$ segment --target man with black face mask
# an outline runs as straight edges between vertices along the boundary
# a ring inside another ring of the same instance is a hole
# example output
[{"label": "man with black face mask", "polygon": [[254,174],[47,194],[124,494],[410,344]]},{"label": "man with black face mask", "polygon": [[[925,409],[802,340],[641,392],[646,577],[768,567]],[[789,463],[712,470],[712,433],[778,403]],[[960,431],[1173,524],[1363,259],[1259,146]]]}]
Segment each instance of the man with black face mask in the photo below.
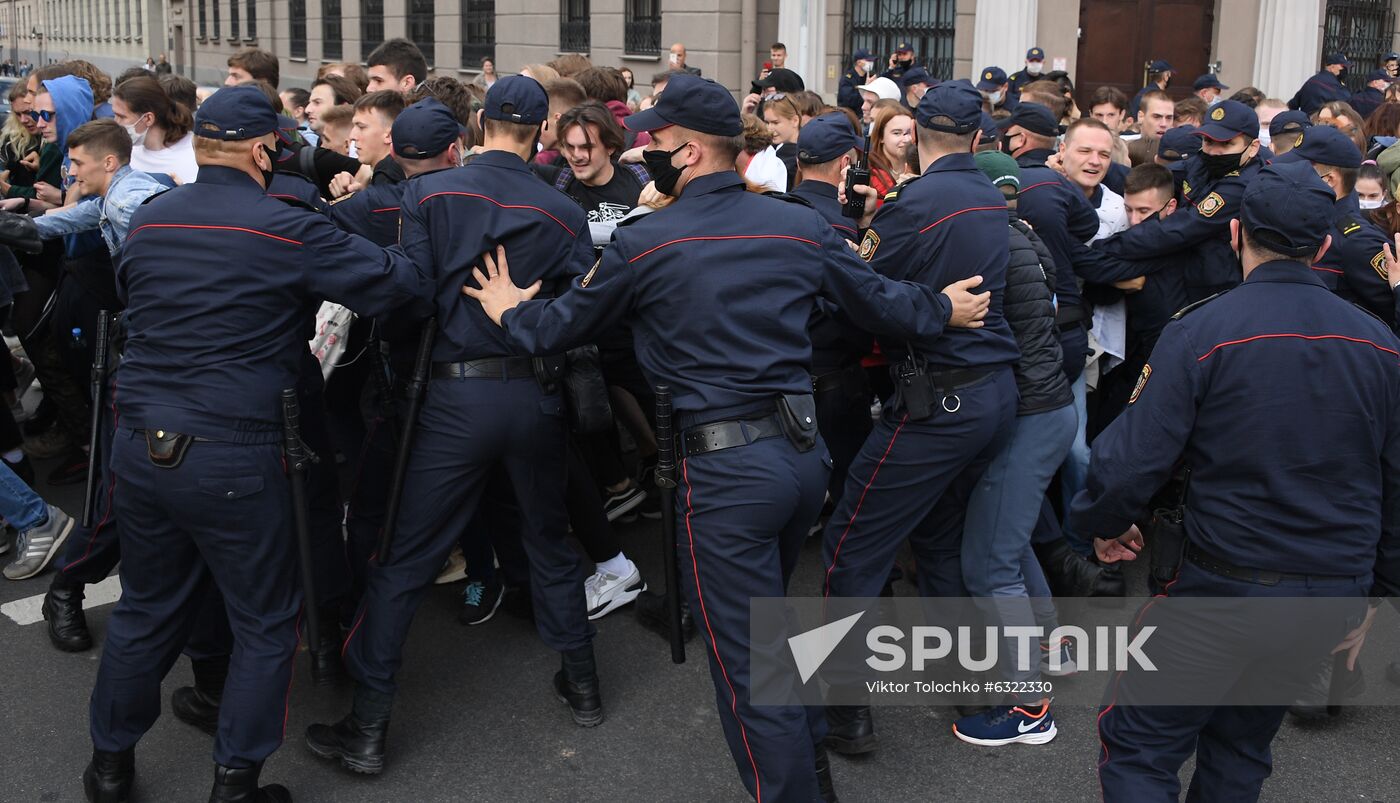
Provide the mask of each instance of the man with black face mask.
[{"label": "man with black face mask", "polygon": [[1351,63],[1342,52],[1329,53],[1324,62],[1323,69],[1305,82],[1288,104],[1290,109],[1301,110],[1310,115],[1314,114],[1324,105],[1333,101],[1349,101],[1352,93],[1341,81]]},{"label": "man with black face mask", "polygon": [[[1236,101],[1226,100],[1211,109],[1204,124],[1193,133],[1202,138],[1201,152],[1185,160],[1180,212],[1162,220],[1148,220],[1113,237],[1094,243],[1094,250],[1112,262],[1146,261],[1173,255],[1188,257],[1184,277],[1188,302],[1194,302],[1237,285],[1241,280],[1241,270],[1237,256],[1229,244],[1229,220],[1237,214],[1239,201],[1247,184],[1260,169],[1257,115],[1252,109]],[[1151,272],[1144,268],[1137,275]]]},{"label": "man with black face mask", "polygon": [[900,42],[895,46],[894,51],[890,56],[886,70],[880,74],[899,84],[905,72],[915,66],[915,60],[913,48],[908,42]]}]

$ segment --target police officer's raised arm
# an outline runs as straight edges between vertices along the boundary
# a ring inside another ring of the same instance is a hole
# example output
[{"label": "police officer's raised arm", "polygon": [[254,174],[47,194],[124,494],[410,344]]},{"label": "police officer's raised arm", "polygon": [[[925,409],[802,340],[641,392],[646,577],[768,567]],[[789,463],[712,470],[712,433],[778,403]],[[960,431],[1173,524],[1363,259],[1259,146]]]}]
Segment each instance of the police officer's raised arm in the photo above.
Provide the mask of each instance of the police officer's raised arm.
[{"label": "police officer's raised arm", "polygon": [[322,215],[299,209],[290,209],[287,214],[301,215],[299,231],[307,258],[303,265],[303,277],[307,287],[314,295],[344,304],[360,315],[375,317],[403,307],[417,315],[431,315],[434,283],[422,268],[400,245],[386,249],[361,236],[344,232]]},{"label": "police officer's raised arm", "polygon": [[1147,505],[1152,494],[1162,486],[1182,454],[1194,424],[1196,409],[1202,394],[1202,377],[1186,328],[1179,322],[1170,323],[1164,330],[1130,397],[1128,409],[1095,441],[1086,488],[1073,501],[1070,520],[1075,531],[1106,539],[1115,538],[1129,529]]}]

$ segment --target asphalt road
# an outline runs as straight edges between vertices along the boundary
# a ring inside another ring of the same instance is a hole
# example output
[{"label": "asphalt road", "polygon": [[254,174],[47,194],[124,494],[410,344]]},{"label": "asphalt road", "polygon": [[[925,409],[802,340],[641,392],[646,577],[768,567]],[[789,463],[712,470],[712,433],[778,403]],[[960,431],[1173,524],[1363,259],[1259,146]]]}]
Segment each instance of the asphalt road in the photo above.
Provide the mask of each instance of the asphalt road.
[{"label": "asphalt road", "polygon": [[[576,727],[548,687],[558,658],[539,642],[530,623],[503,613],[479,627],[462,627],[454,620],[461,584],[433,588],[413,625],[390,734],[387,770],[379,777],[353,776],[312,756],[301,742],[307,723],[337,719],[349,708],[349,689],[313,688],[300,660],[291,696],[286,745],[267,762],[263,780],[289,785],[298,800],[343,803],[405,801],[739,801],[747,798],[725,748],[699,640],[690,642],[690,662],[675,667],[662,640],[638,626],[627,608],[600,621],[596,646],[608,720],[593,730]],[[960,743],[949,732],[956,712],[942,707],[877,709],[881,749],[859,760],[833,756],[836,785],[843,801],[1097,801],[1095,709],[1059,706],[1055,710],[1060,736],[1048,745],[983,748]],[[0,617],[0,803],[82,800],[81,771],[88,760],[87,706],[111,604],[87,611],[98,646],[85,654],[64,654],[50,647],[42,623],[24,626]],[[1400,718],[1395,707],[1352,707],[1340,718],[1310,728],[1288,722],[1275,742],[1275,773],[1263,792],[1268,801],[1400,801]],[[138,746],[137,801],[203,801],[212,776],[211,738],[166,714]],[[644,521],[621,529],[628,552],[649,577],[659,577],[658,525]],[[44,593],[50,579],[47,573],[27,581],[0,580],[0,604]],[[819,551],[810,541],[794,581],[794,591],[818,587]],[[80,485],[42,491],[49,500],[75,514],[81,509]],[[165,680],[165,693],[192,681],[183,659]]]}]

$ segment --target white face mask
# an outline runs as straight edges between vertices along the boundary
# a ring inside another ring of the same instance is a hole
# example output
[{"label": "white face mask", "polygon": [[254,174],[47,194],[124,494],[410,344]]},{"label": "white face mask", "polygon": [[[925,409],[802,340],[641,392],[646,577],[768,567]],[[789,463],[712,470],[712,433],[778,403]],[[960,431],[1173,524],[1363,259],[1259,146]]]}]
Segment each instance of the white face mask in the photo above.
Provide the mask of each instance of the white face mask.
[{"label": "white face mask", "polygon": [[672,53],[669,56],[669,62],[673,65],[679,64],[679,58],[678,54]]},{"label": "white face mask", "polygon": [[874,69],[874,62],[866,60],[867,61],[861,61],[859,64],[861,71],[867,73]]},{"label": "white face mask", "polygon": [[1033,75],[1038,75],[1042,73],[1043,67],[1043,62],[1027,62],[1026,69],[1027,73]]},{"label": "white face mask", "polygon": [[1262,147],[1270,147],[1271,137],[1270,129],[1266,126],[1262,126],[1259,130],[1258,139]]},{"label": "white face mask", "polygon": [[138,123],[134,122],[124,127],[131,139],[133,146],[143,144],[147,131],[142,131],[138,132],[137,127]]},{"label": "white face mask", "polygon": [[1366,210],[1372,210],[1381,208],[1384,204],[1384,200],[1380,199],[1370,200],[1361,199],[1359,203],[1360,208]]},{"label": "white face mask", "polygon": [[1003,97],[1003,92],[999,90],[986,95],[986,99],[994,106],[999,104]]}]

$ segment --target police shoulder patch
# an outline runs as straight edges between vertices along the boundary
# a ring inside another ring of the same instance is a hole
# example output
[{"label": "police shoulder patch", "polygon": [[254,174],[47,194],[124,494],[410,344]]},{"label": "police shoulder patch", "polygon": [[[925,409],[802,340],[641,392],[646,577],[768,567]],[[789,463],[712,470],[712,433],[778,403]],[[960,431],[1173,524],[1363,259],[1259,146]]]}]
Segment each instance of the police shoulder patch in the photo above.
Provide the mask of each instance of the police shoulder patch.
[{"label": "police shoulder patch", "polygon": [[859,256],[867,262],[872,259],[880,243],[880,236],[872,229],[867,229],[859,248]]},{"label": "police shoulder patch", "polygon": [[1376,271],[1380,278],[1389,284],[1388,273],[1386,265],[1385,253],[1383,249],[1375,255],[1370,262],[1371,267]]},{"label": "police shoulder patch", "polygon": [[337,205],[354,197],[358,192],[350,192],[346,194],[334,199],[329,202],[331,206]]},{"label": "police shoulder patch", "polygon": [[596,273],[603,258],[599,256],[592,268],[584,275],[580,281],[580,288],[584,288],[588,287]]},{"label": "police shoulder patch", "polygon": [[1208,303],[1222,296],[1229,291],[1225,290],[1200,300],[1187,305],[1172,315],[1172,320],[1178,320]]},{"label": "police shoulder patch", "polygon": [[1225,206],[1225,202],[1218,192],[1211,192],[1196,205],[1196,209],[1201,216],[1208,218],[1212,217]]},{"label": "police shoulder patch", "polygon": [[1128,405],[1132,405],[1136,402],[1150,377],[1152,373],[1152,369],[1150,364],[1145,364],[1136,383],[1128,401]]},{"label": "police shoulder patch", "polygon": [[1182,190],[1183,194],[1189,196],[1191,192],[1191,186],[1189,181],[1182,180]]},{"label": "police shoulder patch", "polygon": [[1349,218],[1343,220],[1340,225],[1341,227],[1341,233],[1345,236],[1349,236],[1362,229],[1361,223]]}]

